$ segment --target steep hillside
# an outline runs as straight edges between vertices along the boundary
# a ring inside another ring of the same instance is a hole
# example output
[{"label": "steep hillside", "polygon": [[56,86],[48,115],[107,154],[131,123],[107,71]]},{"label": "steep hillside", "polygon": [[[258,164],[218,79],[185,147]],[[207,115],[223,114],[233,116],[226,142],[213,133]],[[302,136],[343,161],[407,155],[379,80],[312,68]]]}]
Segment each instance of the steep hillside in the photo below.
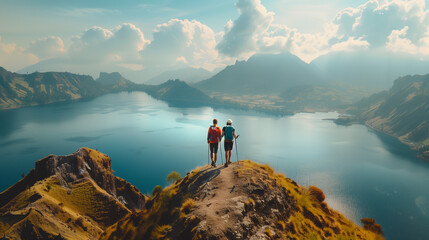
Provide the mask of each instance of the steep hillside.
[{"label": "steep hillside", "polygon": [[92,79],[92,77],[84,75],[80,75],[64,72],[53,72],[41,73],[37,72],[30,74],[22,74],[12,73],[0,67],[0,109],[7,109],[57,102],[98,96],[108,91]]},{"label": "steep hillside", "polygon": [[151,78],[144,83],[149,84],[160,84],[168,80],[179,79],[183,81],[188,83],[192,83],[206,79],[207,79],[214,75],[213,73],[202,68],[196,68],[188,67],[190,68],[186,68],[180,69],[167,71],[160,74],[156,76]]},{"label": "steep hillside", "polygon": [[190,86],[184,82],[179,80],[171,80],[159,85],[141,85],[140,88],[147,93],[153,97],[167,102],[171,105],[176,106],[193,106],[206,105],[211,102],[211,98],[201,91],[195,88]]},{"label": "steep hillside", "polygon": [[108,156],[97,151],[85,148],[81,148],[70,156],[59,156],[51,155],[36,162],[35,168],[19,182],[0,194],[0,235],[6,239],[97,239],[104,229],[115,223],[133,210],[144,208],[145,199],[138,189],[124,180],[113,175],[111,168],[111,161]]},{"label": "steep hillside", "polygon": [[304,188],[282,174],[276,173],[266,165],[260,165],[247,160],[231,164],[228,168],[220,167],[216,168],[204,167],[194,170],[184,177],[155,195],[146,205],[146,210],[133,212],[106,230],[101,239],[234,239],[296,239],[363,239],[367,240],[378,239],[383,239],[381,227],[372,219],[362,219],[365,229],[348,220],[344,216],[328,207],[324,200],[325,196],[321,190],[315,187]]},{"label": "steep hillside", "polygon": [[288,87],[306,84],[319,83],[320,79],[317,69],[304,62],[297,57],[288,53],[283,54],[260,54],[252,56],[246,61],[237,62],[233,65],[227,67],[209,79],[199,82],[195,86],[206,92],[222,92],[238,94],[240,95],[250,93],[261,93],[266,94],[279,93],[286,90]]},{"label": "steep hillside", "polygon": [[361,116],[365,119],[368,125],[382,131],[400,138],[420,144],[429,144],[429,74],[423,76],[419,75],[402,77],[396,80],[387,97],[381,101],[373,105],[367,110],[363,112]]},{"label": "steep hillside", "polygon": [[336,122],[344,123],[356,121],[365,123],[370,127],[398,138],[405,143],[422,152],[423,156],[429,157],[429,78],[429,74],[427,75],[418,75],[401,77],[395,80],[393,87],[388,91],[384,91],[373,95],[360,101],[353,105],[347,110],[355,116],[340,119]]}]

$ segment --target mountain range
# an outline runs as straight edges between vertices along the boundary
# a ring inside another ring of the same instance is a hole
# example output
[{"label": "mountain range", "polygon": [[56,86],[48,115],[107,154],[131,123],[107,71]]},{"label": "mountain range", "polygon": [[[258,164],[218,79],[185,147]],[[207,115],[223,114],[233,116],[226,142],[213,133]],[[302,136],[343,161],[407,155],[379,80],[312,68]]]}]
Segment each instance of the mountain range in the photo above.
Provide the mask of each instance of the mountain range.
[{"label": "mountain range", "polygon": [[165,101],[172,105],[185,106],[196,106],[207,105],[211,103],[211,98],[199,90],[180,80],[171,80],[159,85],[155,85],[137,84],[124,78],[122,75],[116,72],[110,73],[101,72],[98,79],[94,80],[91,76],[85,75],[80,75],[64,72],[53,72],[25,74],[12,73],[0,67],[0,109],[9,109],[30,106],[95,97],[108,93],[124,91],[142,91],[147,93],[155,98]]},{"label": "mountain range", "polygon": [[154,188],[153,196],[145,196],[134,186],[122,179],[114,176],[111,167],[111,160],[107,155],[88,148],[82,148],[71,155],[65,156],[50,155],[36,162],[35,168],[21,180],[0,194],[0,235],[5,239],[128,239],[302,239],[383,239],[381,226],[372,219],[362,219],[363,229],[327,205],[324,194],[317,186],[303,187],[266,165],[258,164],[249,160],[232,163],[228,168],[212,168],[208,166],[198,168],[190,172],[182,179],[178,173],[173,172],[167,178],[173,183],[165,188],[158,186]]},{"label": "mountain range", "polygon": [[31,74],[20,74],[10,72],[0,67],[0,109],[8,109],[23,106],[29,106],[64,101],[68,101],[83,98],[99,96],[107,91],[103,88],[89,76],[85,75],[80,75],[64,72],[53,72],[43,73],[35,72]]},{"label": "mountain range", "polygon": [[216,92],[220,92],[230,94],[242,94],[249,93],[270,94],[284,92],[287,88],[299,85],[314,84],[320,84],[322,80],[317,68],[304,62],[296,56],[289,53],[281,54],[258,54],[251,57],[246,61],[238,61],[233,65],[227,67],[212,77],[195,84],[196,87],[207,93]]}]

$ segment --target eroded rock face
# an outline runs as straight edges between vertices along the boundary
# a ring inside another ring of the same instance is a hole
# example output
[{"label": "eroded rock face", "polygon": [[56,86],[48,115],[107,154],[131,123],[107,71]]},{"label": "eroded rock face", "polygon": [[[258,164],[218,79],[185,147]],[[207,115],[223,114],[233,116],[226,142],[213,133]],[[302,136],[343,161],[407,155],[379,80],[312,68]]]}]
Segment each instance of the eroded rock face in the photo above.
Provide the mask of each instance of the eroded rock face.
[{"label": "eroded rock face", "polygon": [[115,223],[126,215],[135,210],[143,209],[145,205],[145,197],[136,187],[124,180],[113,175],[111,167],[111,159],[106,155],[95,150],[82,148],[72,154],[67,156],[50,155],[36,162],[35,167],[28,175],[7,190],[0,194],[0,234],[13,239],[97,239],[104,229]]}]

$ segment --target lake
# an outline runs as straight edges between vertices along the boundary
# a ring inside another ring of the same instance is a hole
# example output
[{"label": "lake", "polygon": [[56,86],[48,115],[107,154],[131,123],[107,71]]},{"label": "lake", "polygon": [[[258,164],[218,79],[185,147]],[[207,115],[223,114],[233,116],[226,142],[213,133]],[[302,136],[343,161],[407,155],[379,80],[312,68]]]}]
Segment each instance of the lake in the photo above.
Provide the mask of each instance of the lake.
[{"label": "lake", "polygon": [[[429,164],[415,157],[415,153],[394,138],[377,133],[362,125],[340,126],[322,119],[336,117],[337,113],[305,113],[282,117],[268,115],[255,112],[208,108],[173,108],[140,92],[122,92],[84,101],[54,104],[4,111],[0,111],[0,192],[20,179],[23,172],[28,173],[34,166],[34,162],[50,154],[64,155],[69,154],[84,146],[99,150],[112,158],[112,167],[117,175],[137,186],[144,193],[151,193],[155,184],[166,185],[166,176],[172,171],[178,171],[183,176],[195,167],[207,164],[208,156],[206,139],[208,127],[214,117],[218,118],[222,127],[229,117],[240,136],[238,140],[238,159],[248,159],[268,164],[304,186],[315,185],[323,190],[329,205],[357,223],[364,217],[375,218],[382,226],[387,239],[426,239],[429,234]],[[231,160],[236,161],[235,148]]]}]

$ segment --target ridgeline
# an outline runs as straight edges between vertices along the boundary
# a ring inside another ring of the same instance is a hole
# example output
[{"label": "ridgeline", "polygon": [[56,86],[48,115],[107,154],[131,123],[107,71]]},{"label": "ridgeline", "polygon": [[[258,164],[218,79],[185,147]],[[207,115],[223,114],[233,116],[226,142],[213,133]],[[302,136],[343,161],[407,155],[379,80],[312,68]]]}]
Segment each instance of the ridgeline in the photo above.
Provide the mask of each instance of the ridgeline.
[{"label": "ridgeline", "polygon": [[51,155],[36,162],[36,167],[25,177],[0,195],[0,235],[5,239],[169,239],[383,239],[381,227],[372,219],[362,219],[364,227],[360,227],[329,207],[324,201],[325,197],[321,190],[313,186],[305,188],[266,165],[261,165],[248,160],[233,163],[228,168],[222,167],[213,168],[206,166],[195,169],[183,178],[175,176],[171,185],[154,192],[154,196],[148,197],[143,195],[132,185],[124,180],[114,176],[110,167],[111,160],[108,156],[97,151],[86,148],[82,148],[70,156],[59,156]]}]

